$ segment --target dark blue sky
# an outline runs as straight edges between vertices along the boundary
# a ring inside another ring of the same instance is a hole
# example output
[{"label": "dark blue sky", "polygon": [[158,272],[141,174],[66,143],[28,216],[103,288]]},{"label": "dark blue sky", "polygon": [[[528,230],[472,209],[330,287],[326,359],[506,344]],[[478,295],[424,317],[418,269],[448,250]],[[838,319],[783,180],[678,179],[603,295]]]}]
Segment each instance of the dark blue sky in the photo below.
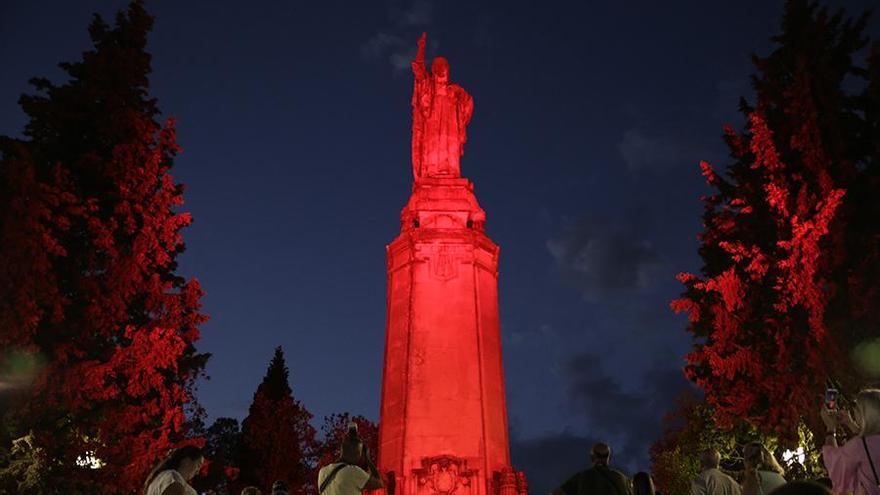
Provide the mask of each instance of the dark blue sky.
[{"label": "dark blue sky", "polygon": [[[626,470],[647,469],[647,447],[656,436],[661,418],[685,383],[678,372],[690,344],[683,318],[670,313],[667,303],[681,291],[674,274],[699,269],[695,236],[700,227],[700,195],[707,192],[697,165],[702,158],[723,166],[727,154],[719,136],[725,121],[741,126],[736,100],[749,94],[750,52],[767,53],[782,11],[781,2],[630,1],[526,2],[522,1],[224,2],[148,2],[157,19],[148,49],[154,54],[152,92],[166,114],[176,116],[183,153],[175,163],[174,176],[187,185],[186,203],[196,222],[184,232],[188,248],[180,263],[185,273],[199,278],[207,293],[203,303],[212,320],[204,326],[200,349],[214,354],[198,395],[211,416],[243,417],[276,345],[285,347],[294,393],[317,417],[345,410],[377,419],[385,316],[385,246],[398,232],[400,211],[410,193],[410,76],[407,66],[419,34],[428,30],[428,58],[441,54],[450,59],[452,78],[472,94],[476,104],[462,165],[487,213],[487,232],[501,247],[500,302],[513,461],[528,472],[535,493],[544,492],[584,463],[591,439],[610,440]],[[31,76],[61,77],[56,62],[75,59],[89,46],[86,29],[92,11],[111,16],[124,1],[0,3],[0,134],[19,135],[25,119],[16,102]],[[858,13],[872,1],[830,2]]]}]

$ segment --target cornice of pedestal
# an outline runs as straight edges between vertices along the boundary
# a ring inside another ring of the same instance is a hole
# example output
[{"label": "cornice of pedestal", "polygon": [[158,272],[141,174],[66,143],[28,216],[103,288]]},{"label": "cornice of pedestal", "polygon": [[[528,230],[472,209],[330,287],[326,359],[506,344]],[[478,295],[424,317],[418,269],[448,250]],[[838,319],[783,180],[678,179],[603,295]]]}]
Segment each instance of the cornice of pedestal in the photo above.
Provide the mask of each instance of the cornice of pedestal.
[{"label": "cornice of pedestal", "polygon": [[461,229],[414,228],[403,232],[386,247],[388,274],[415,263],[448,258],[456,263],[468,263],[481,268],[497,277],[500,248],[483,232],[470,229]]},{"label": "cornice of pedestal", "polygon": [[427,177],[418,179],[413,185],[411,197],[401,213],[401,232],[424,229],[462,229],[484,231],[485,213],[480,206],[473,191],[473,183],[466,178],[458,177]]}]

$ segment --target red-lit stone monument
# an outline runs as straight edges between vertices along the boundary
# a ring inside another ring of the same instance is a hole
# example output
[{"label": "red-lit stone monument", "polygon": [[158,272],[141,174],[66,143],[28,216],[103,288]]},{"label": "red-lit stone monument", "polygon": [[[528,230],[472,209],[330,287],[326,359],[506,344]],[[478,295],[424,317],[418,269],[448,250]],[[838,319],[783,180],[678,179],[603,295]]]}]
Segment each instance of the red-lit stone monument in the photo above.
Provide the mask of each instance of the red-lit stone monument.
[{"label": "red-lit stone monument", "polygon": [[433,60],[430,73],[425,67],[423,34],[413,66],[414,71],[412,157],[414,180],[411,198],[403,210],[401,233],[387,248],[387,274],[388,280],[386,341],[379,435],[379,469],[386,475],[387,491],[393,495],[526,495],[525,475],[512,469],[510,461],[497,296],[497,269],[499,249],[484,233],[485,214],[473,193],[473,183],[460,175],[460,160],[474,101],[464,89],[449,81],[449,64],[441,56]]}]

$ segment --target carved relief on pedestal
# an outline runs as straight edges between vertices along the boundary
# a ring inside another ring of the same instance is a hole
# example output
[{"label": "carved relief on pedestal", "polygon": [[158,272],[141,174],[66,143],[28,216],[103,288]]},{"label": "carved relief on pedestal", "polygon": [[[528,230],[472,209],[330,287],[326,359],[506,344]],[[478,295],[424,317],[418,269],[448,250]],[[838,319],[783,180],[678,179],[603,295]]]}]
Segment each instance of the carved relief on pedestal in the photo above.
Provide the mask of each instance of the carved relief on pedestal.
[{"label": "carved relief on pedestal", "polygon": [[525,475],[522,471],[517,471],[512,468],[508,468],[503,470],[494,472],[494,484],[493,495],[528,495],[528,488]]},{"label": "carved relief on pedestal", "polygon": [[437,244],[430,246],[421,246],[417,248],[420,253],[419,259],[428,263],[429,272],[432,278],[442,281],[447,281],[458,277],[459,265],[468,260],[473,255],[468,253],[468,246],[461,246],[449,244]]},{"label": "carved relief on pedestal", "polygon": [[517,483],[517,488],[519,495],[528,495],[528,485],[526,477],[524,471],[516,471]]},{"label": "carved relief on pedestal", "polygon": [[454,278],[457,274],[457,268],[455,265],[454,255],[450,253],[449,247],[441,245],[434,254],[431,261],[431,271],[434,278],[445,281]]},{"label": "carved relief on pedestal", "polygon": [[467,460],[452,456],[438,456],[422,459],[422,468],[413,470],[413,478],[416,485],[415,492],[419,495],[477,495],[478,491],[475,483],[479,471],[467,468]]}]

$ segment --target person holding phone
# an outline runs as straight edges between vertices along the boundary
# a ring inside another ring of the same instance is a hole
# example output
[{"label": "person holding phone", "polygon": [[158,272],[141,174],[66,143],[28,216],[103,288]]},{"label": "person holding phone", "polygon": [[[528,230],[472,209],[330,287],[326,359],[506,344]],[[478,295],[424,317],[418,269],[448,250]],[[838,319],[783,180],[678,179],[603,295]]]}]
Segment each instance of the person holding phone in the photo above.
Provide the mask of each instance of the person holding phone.
[{"label": "person holding phone", "polygon": [[[826,392],[826,402],[819,413],[827,429],[825,445],[822,450],[823,461],[832,481],[832,489],[835,494],[880,495],[880,428],[880,389],[870,388],[858,392],[852,412],[838,408],[838,400],[829,401],[829,396]],[[841,426],[855,435],[843,445],[838,445],[837,432]]]},{"label": "person holding phone", "polygon": [[342,444],[339,461],[323,466],[319,471],[318,480],[318,489],[319,495],[360,495],[362,491],[383,488],[384,484],[366,446],[360,437],[355,423],[350,423],[347,435]]}]

